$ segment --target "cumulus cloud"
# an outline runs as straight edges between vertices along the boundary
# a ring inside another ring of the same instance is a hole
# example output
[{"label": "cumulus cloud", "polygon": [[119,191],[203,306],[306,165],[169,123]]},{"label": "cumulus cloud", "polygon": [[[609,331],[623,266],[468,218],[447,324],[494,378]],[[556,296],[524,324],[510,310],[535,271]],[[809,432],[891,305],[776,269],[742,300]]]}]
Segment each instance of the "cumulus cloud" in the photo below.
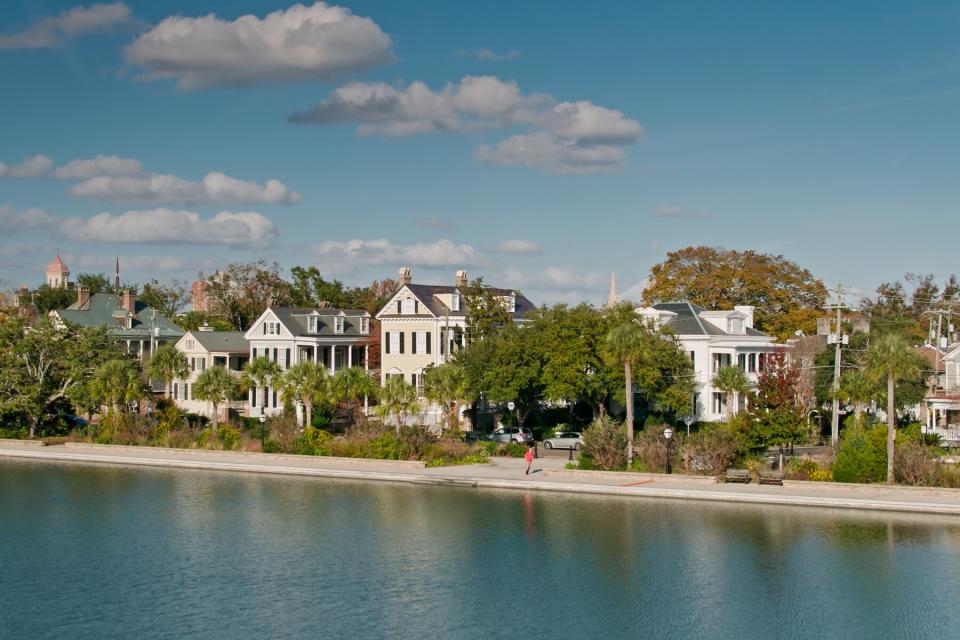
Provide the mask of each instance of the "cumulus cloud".
[{"label": "cumulus cloud", "polygon": [[519,57],[520,53],[518,50],[511,50],[499,53],[486,47],[481,49],[471,50],[461,49],[457,51],[457,56],[462,57],[471,57],[483,61],[492,61],[496,62],[503,61],[510,61]]},{"label": "cumulus cloud", "polygon": [[570,174],[588,174],[614,171],[623,163],[624,146],[637,140],[643,133],[642,126],[619,111],[596,105],[588,101],[560,102],[547,94],[523,94],[515,82],[507,82],[492,76],[468,76],[435,92],[419,80],[402,88],[379,82],[351,82],[336,89],[325,99],[310,108],[290,114],[287,119],[294,124],[332,124],[350,122],[357,123],[360,135],[412,136],[417,134],[522,128],[531,132],[512,136],[493,147],[481,146],[474,152],[477,158],[488,163],[534,167],[551,173]]},{"label": "cumulus cloud", "polygon": [[289,189],[280,181],[271,179],[262,185],[254,182],[238,180],[219,172],[210,172],[199,183],[168,174],[152,174],[140,176],[121,176],[99,175],[85,180],[73,186],[69,191],[71,195],[101,200],[166,203],[184,202],[230,204],[245,203],[290,205],[300,202],[301,198],[298,193]]},{"label": "cumulus cloud", "polygon": [[19,164],[9,165],[0,162],[0,177],[23,178],[30,178],[43,176],[49,172],[53,165],[52,159],[44,155],[39,154],[23,159]]},{"label": "cumulus cloud", "polygon": [[222,245],[237,247],[257,247],[266,245],[275,235],[275,227],[271,221],[257,212],[234,212],[224,211],[205,219],[195,212],[159,208],[151,210],[136,210],[117,215],[105,212],[86,218],[75,217],[64,220],[60,225],[60,232],[65,236],[75,240],[87,242],[139,243],[147,244],[166,243]]},{"label": "cumulus cloud", "polygon": [[93,4],[88,7],[78,6],[63,12],[56,16],[46,17],[30,25],[19,32],[0,36],[0,50],[31,49],[52,48],[63,44],[72,38],[93,33],[113,30],[118,27],[140,26],[142,22],[133,17],[130,8],[121,2],[109,4]]},{"label": "cumulus cloud", "polygon": [[85,159],[75,159],[58,168],[53,172],[56,178],[64,180],[82,180],[100,176],[136,176],[143,173],[143,167],[140,161],[132,158],[126,158],[110,155],[98,155],[93,158]]},{"label": "cumulus cloud", "polygon": [[663,205],[652,208],[652,215],[656,217],[678,217],[684,214],[684,209],[680,207]]},{"label": "cumulus cloud", "polygon": [[499,253],[523,255],[530,255],[539,253],[541,249],[538,244],[530,240],[518,239],[506,240],[498,244],[496,249]]},{"label": "cumulus cloud", "polygon": [[315,257],[321,264],[334,266],[343,271],[347,271],[358,266],[377,266],[387,264],[399,264],[411,266],[439,267],[448,266],[477,266],[485,263],[485,258],[479,250],[468,244],[457,244],[447,239],[406,245],[397,245],[384,238],[371,240],[354,239],[346,241],[325,241],[315,246],[313,252]]},{"label": "cumulus cloud", "polygon": [[[118,256],[122,270],[126,272],[131,271],[142,271],[146,272],[163,271],[180,271],[188,268],[192,265],[180,257],[157,255],[140,255],[124,255]],[[69,264],[81,269],[104,269],[104,254],[93,254],[70,257]]]},{"label": "cumulus cloud", "polygon": [[325,81],[342,73],[360,70],[392,60],[391,40],[373,20],[355,15],[346,8],[317,2],[311,6],[297,5],[268,14],[263,19],[253,15],[243,15],[232,21],[223,20],[212,14],[200,17],[170,16],[137,38],[124,52],[127,63],[143,68],[146,79],[174,79],[180,89],[191,90],[220,86],[242,87],[258,83],[287,83],[309,81]]},{"label": "cumulus cloud", "polygon": [[9,233],[52,225],[56,223],[56,218],[42,210],[37,208],[31,208],[18,210],[7,204],[0,206],[0,231]]}]

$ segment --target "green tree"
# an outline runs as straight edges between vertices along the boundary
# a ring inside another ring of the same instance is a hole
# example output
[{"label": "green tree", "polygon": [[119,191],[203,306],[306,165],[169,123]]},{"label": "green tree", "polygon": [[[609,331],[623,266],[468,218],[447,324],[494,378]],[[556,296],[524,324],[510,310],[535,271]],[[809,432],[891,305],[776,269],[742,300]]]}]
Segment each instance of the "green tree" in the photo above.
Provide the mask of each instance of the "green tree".
[{"label": "green tree", "polygon": [[627,465],[632,465],[634,454],[633,448],[634,442],[634,379],[632,369],[634,365],[651,359],[652,355],[650,335],[646,328],[638,321],[634,320],[620,324],[611,329],[606,338],[606,355],[609,360],[624,367],[624,393],[626,412],[627,450]]},{"label": "green tree", "polygon": [[417,391],[413,385],[405,381],[403,376],[389,376],[379,391],[380,402],[377,408],[378,414],[384,419],[392,415],[395,419],[397,436],[399,435],[407,414],[418,408]]},{"label": "green tree", "polygon": [[890,332],[873,339],[865,355],[864,361],[866,374],[878,384],[886,380],[887,420],[887,483],[894,483],[894,474],[893,470],[896,427],[896,387],[898,380],[916,378],[922,372],[922,365],[914,352],[910,349],[910,344],[903,335]]},{"label": "green tree", "polygon": [[281,393],[285,403],[291,401],[299,402],[304,408],[304,426],[308,427],[312,425],[313,410],[315,406],[330,403],[332,396],[332,384],[326,368],[323,364],[308,360],[304,360],[289,368],[284,374],[280,382]]},{"label": "green tree", "polygon": [[38,315],[46,315],[52,310],[65,309],[75,302],[77,298],[76,292],[68,289],[55,289],[43,284],[35,290],[31,295],[32,301],[37,309]]},{"label": "green tree", "polygon": [[83,286],[88,288],[91,296],[99,293],[112,293],[114,288],[110,279],[104,273],[79,273],[76,279],[77,286]]},{"label": "green tree", "polygon": [[755,307],[756,328],[786,340],[797,330],[813,333],[827,295],[825,285],[809,271],[780,255],[765,254],[752,251],[737,251],[714,247],[699,246],[686,248],[668,253],[665,261],[651,267],[649,284],[642,294],[646,304],[685,300],[709,309],[728,309],[736,305],[751,305]]},{"label": "green tree", "polygon": [[377,386],[370,374],[362,368],[356,367],[351,367],[338,370],[331,379],[333,395],[336,402],[347,404],[351,411],[352,420],[357,424],[361,411],[361,400],[375,395],[377,391]]},{"label": "green tree", "polygon": [[94,395],[103,405],[108,406],[114,414],[123,414],[129,404],[140,400],[145,396],[146,388],[139,367],[135,361],[128,359],[118,359],[108,361],[98,367],[94,374],[92,382]]},{"label": "green tree", "polygon": [[485,284],[481,277],[472,281],[462,292],[466,304],[467,316],[467,334],[471,340],[481,339],[494,335],[513,322],[513,314],[509,311],[504,296],[511,295],[519,296],[519,292],[511,292],[495,289]]},{"label": "green tree", "polygon": [[742,394],[746,394],[749,390],[749,381],[746,374],[740,367],[734,366],[722,366],[715,374],[712,380],[712,385],[716,388],[728,395],[732,395],[732,403],[727,403],[727,416],[729,421],[738,412],[739,406],[739,399]]},{"label": "green tree", "polygon": [[281,370],[278,364],[272,361],[267,357],[261,356],[248,361],[245,366],[240,379],[241,386],[245,388],[252,388],[261,393],[260,409],[263,413],[267,400],[267,387],[278,381],[281,375]]},{"label": "green tree", "polygon": [[147,372],[151,379],[163,380],[165,387],[165,398],[170,398],[171,387],[174,380],[186,378],[190,372],[189,364],[184,354],[177,350],[174,345],[169,344],[160,347],[152,354],[147,366]]},{"label": "green tree", "polygon": [[241,263],[231,263],[221,271],[206,277],[208,300],[212,309],[211,314],[227,320],[239,330],[246,330],[257,317],[271,304],[275,306],[286,306],[290,304],[290,285],[280,276],[280,267],[278,263],[267,264],[263,259],[255,262]]},{"label": "green tree", "polygon": [[877,384],[863,369],[851,369],[843,373],[840,379],[840,387],[836,393],[841,402],[848,403],[853,405],[855,425],[862,425],[862,417],[865,405],[877,396]]},{"label": "green tree", "polygon": [[463,367],[453,361],[434,367],[430,367],[424,371],[424,389],[426,398],[441,407],[445,428],[450,431],[459,431],[458,410],[459,404],[468,394],[467,378]]},{"label": "green tree", "polygon": [[190,298],[190,293],[186,284],[175,280],[169,285],[164,285],[154,279],[143,286],[139,299],[145,304],[156,310],[160,314],[169,319],[173,319],[181,313],[186,306]]},{"label": "green tree", "polygon": [[198,375],[193,385],[193,397],[198,400],[207,401],[212,405],[211,428],[214,433],[218,432],[219,418],[219,406],[235,398],[239,390],[238,379],[229,371],[225,367],[217,365],[206,369]]}]

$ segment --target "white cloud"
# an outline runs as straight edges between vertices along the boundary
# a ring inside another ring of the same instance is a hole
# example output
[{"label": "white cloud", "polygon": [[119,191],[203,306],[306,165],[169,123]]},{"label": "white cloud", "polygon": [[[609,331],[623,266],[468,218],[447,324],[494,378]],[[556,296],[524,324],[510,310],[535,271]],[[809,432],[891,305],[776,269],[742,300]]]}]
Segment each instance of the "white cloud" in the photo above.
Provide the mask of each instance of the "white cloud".
[{"label": "white cloud", "polygon": [[109,4],[94,4],[87,7],[77,6],[54,16],[44,18],[30,25],[20,32],[7,35],[0,35],[0,50],[52,48],[63,44],[72,38],[92,33],[108,31],[118,27],[136,26],[142,23],[132,16],[131,9],[121,2]]},{"label": "white cloud", "polygon": [[230,204],[245,203],[290,205],[300,202],[301,198],[298,193],[290,190],[278,180],[271,179],[262,185],[254,182],[238,180],[219,172],[207,173],[202,182],[194,182],[169,174],[151,174],[143,176],[95,176],[73,186],[69,191],[71,195],[102,200],[165,203],[209,203]]},{"label": "white cloud", "polygon": [[[158,271],[179,271],[188,269],[191,265],[181,258],[172,256],[156,255],[144,255],[124,255],[118,256],[122,272],[135,271],[153,272]],[[91,269],[103,271],[107,269],[103,254],[73,256],[68,263],[79,269]],[[112,272],[113,258],[109,258],[109,266]]]},{"label": "white cloud", "polygon": [[510,269],[505,272],[505,279],[512,286],[529,286],[555,290],[559,288],[564,289],[591,290],[605,286],[609,277],[595,272],[581,272],[565,267],[550,266],[539,272],[533,273],[525,273],[515,269]]},{"label": "white cloud", "polygon": [[68,180],[82,180],[99,176],[136,176],[143,173],[143,167],[140,161],[132,158],[125,158],[114,156],[98,155],[93,158],[73,160],[55,170],[54,175],[57,179]]},{"label": "white cloud", "polygon": [[461,49],[457,51],[457,56],[462,57],[472,57],[482,61],[510,61],[519,57],[520,53],[518,50],[511,50],[499,53],[486,47],[481,49],[471,50]]},{"label": "white cloud", "polygon": [[235,212],[223,211],[205,220],[195,212],[160,208],[151,210],[130,211],[117,215],[105,212],[86,218],[72,218],[64,220],[60,226],[60,231],[64,236],[74,240],[88,242],[201,244],[240,247],[254,247],[266,245],[275,235],[275,225],[267,218],[256,212]]},{"label": "white cloud", "polygon": [[663,205],[652,208],[652,214],[656,217],[679,217],[685,213],[684,209],[680,207]]},{"label": "white cloud", "polygon": [[436,217],[430,218],[421,218],[414,221],[416,225],[427,228],[444,229],[449,228],[449,224],[446,220]]},{"label": "white cloud", "polygon": [[322,264],[335,267],[341,272],[348,272],[358,266],[378,266],[386,264],[409,266],[442,267],[447,266],[461,266],[465,267],[482,265],[487,261],[479,250],[469,244],[457,244],[445,238],[432,242],[397,245],[384,238],[372,240],[326,241],[315,246],[313,252],[316,259]]},{"label": "white cloud", "polygon": [[30,208],[21,210],[17,210],[7,204],[5,205],[0,205],[0,231],[11,233],[23,230],[55,225],[56,221],[55,217],[38,208]]},{"label": "white cloud", "polygon": [[20,163],[13,165],[8,165],[0,162],[0,177],[25,178],[39,177],[44,175],[49,172],[53,165],[52,159],[44,155],[39,154],[23,159]]},{"label": "white cloud", "polygon": [[539,253],[541,250],[538,244],[530,240],[518,239],[506,240],[498,244],[496,248],[498,252],[507,254],[530,255]]},{"label": "white cloud", "polygon": [[521,128],[531,132],[510,137],[493,147],[481,146],[474,152],[477,158],[493,164],[535,167],[551,173],[570,174],[588,174],[614,171],[623,163],[624,146],[637,140],[643,133],[642,126],[619,111],[599,106],[588,101],[560,102],[546,94],[523,94],[515,82],[506,82],[492,76],[466,76],[457,84],[449,83],[436,92],[417,80],[405,87],[397,87],[379,82],[351,82],[336,89],[326,98],[309,109],[290,114],[287,119],[294,124],[327,124],[355,122],[361,135],[384,135],[398,137],[429,133]]},{"label": "white cloud", "polygon": [[223,20],[212,14],[200,17],[171,16],[137,38],[125,51],[126,62],[144,69],[146,79],[174,79],[180,89],[190,90],[218,86],[242,87],[261,82],[270,83],[325,81],[342,73],[361,70],[393,59],[390,37],[371,19],[355,15],[346,8],[317,2],[311,6],[297,5],[268,14],[263,19],[253,15],[243,15],[232,21]]}]

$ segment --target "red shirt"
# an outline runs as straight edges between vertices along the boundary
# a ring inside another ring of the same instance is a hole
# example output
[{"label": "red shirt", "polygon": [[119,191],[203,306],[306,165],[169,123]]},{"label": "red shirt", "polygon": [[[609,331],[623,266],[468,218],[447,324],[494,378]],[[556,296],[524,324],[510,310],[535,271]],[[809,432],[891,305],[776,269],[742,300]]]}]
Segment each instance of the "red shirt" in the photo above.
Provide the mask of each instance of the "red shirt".
[{"label": "red shirt", "polygon": [[524,455],[525,460],[529,463],[530,461],[531,463],[534,457],[532,449],[528,449]]}]

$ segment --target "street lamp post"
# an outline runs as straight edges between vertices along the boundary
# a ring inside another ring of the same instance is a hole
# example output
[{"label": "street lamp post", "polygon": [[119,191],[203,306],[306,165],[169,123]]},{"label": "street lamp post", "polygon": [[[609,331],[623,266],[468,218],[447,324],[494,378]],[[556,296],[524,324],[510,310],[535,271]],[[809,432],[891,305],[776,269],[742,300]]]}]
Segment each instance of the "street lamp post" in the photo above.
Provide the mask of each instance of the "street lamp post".
[{"label": "street lamp post", "polygon": [[260,409],[259,421],[261,426],[261,450],[262,452],[265,445],[265,429],[266,417],[262,406]]},{"label": "street lamp post", "polygon": [[666,459],[665,470],[666,474],[672,474],[671,457],[671,445],[673,433],[672,429],[668,427],[664,430],[663,434],[666,440]]}]

